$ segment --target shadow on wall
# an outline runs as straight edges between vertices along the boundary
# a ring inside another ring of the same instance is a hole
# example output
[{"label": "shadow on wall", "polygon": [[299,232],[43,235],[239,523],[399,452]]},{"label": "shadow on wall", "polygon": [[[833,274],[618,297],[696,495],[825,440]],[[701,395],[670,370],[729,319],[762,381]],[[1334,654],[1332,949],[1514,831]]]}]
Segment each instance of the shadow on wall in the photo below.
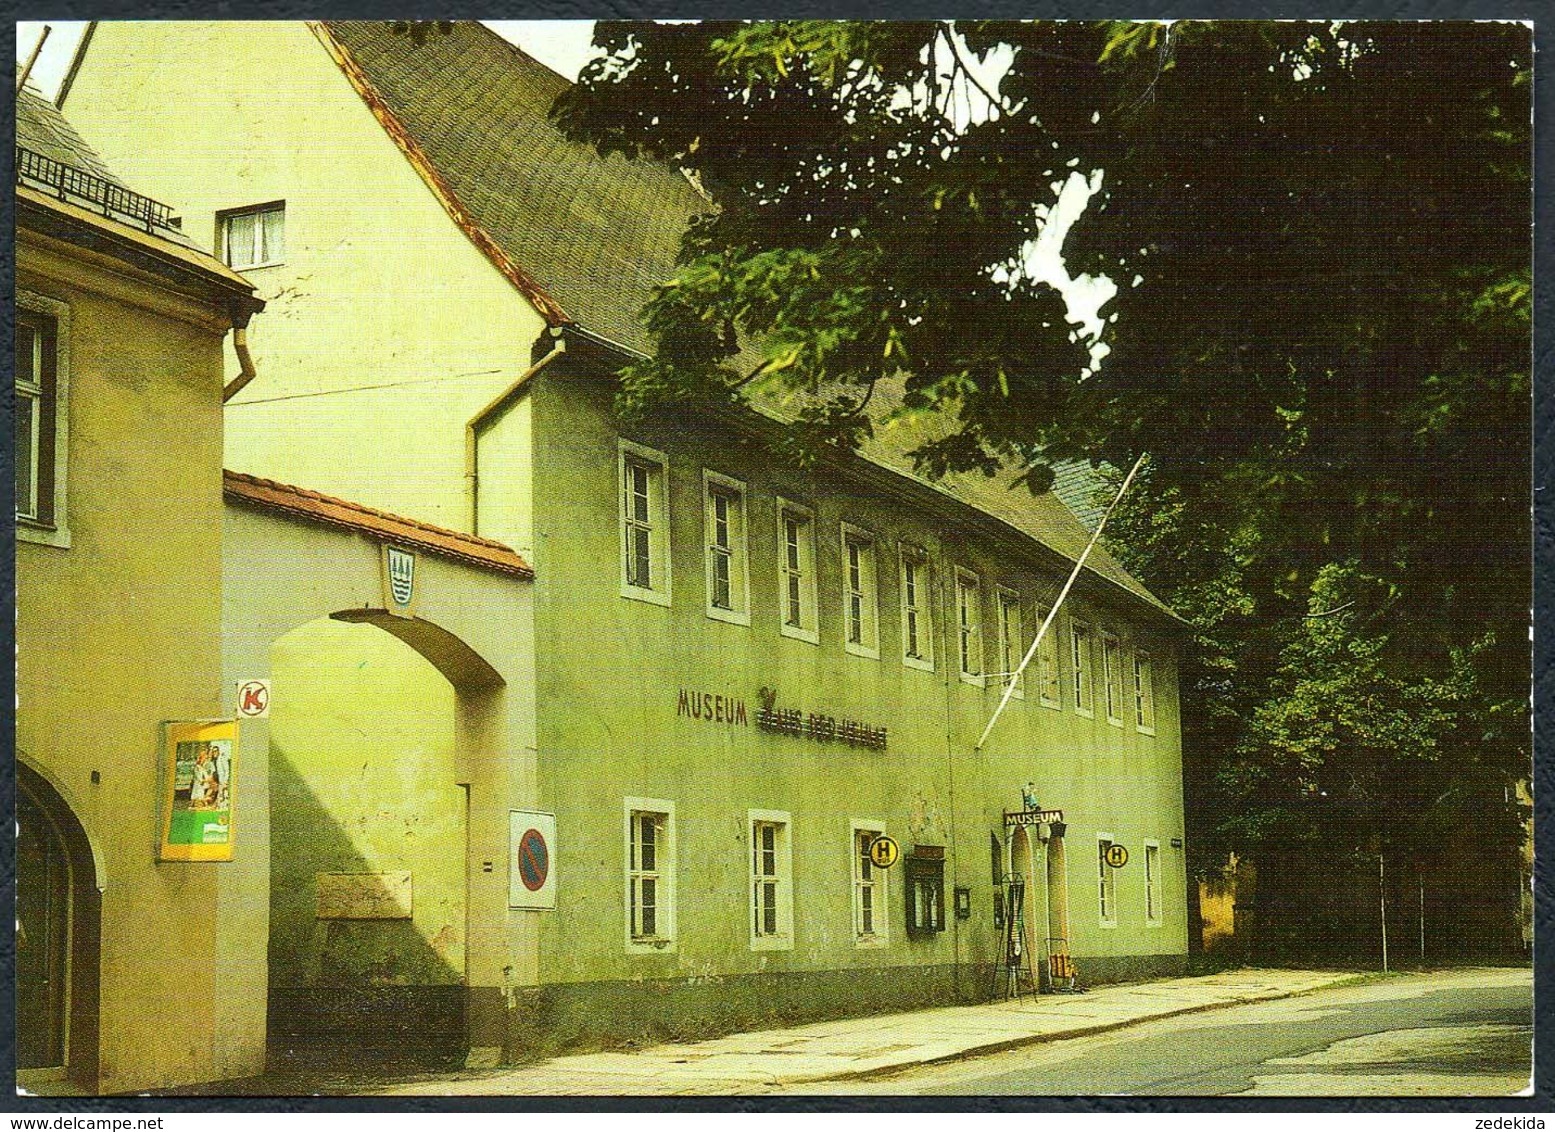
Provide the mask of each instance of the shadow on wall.
[{"label": "shadow on wall", "polygon": [[272,1062],[280,1065],[379,1062],[437,1064],[461,1060],[466,1050],[464,970],[466,865],[465,792],[456,780],[455,690],[424,658],[380,629],[322,619],[288,633],[272,647],[273,706],[270,731],[271,847],[269,1035]]}]

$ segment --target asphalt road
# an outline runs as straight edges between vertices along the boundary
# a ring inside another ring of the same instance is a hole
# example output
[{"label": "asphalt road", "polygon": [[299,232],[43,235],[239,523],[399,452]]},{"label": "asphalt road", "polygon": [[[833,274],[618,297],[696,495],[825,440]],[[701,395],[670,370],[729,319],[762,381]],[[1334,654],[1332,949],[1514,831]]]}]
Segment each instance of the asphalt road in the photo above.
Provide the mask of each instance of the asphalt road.
[{"label": "asphalt road", "polygon": [[1483,970],[1400,976],[1294,998],[1160,1020],[1093,1037],[1044,1044],[840,1087],[834,1082],[825,1091],[835,1093],[970,1095],[1355,1096],[1507,1096],[1526,1088],[1531,1074],[1532,984],[1529,971]]}]

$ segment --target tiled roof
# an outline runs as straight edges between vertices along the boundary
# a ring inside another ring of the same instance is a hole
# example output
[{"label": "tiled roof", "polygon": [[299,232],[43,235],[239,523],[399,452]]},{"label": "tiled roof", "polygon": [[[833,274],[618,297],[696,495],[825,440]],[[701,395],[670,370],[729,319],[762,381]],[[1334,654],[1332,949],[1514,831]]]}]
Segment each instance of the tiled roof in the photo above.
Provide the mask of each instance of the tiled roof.
[{"label": "tiled roof", "polygon": [[[457,222],[520,290],[538,289],[537,309],[554,324],[573,322],[593,333],[645,355],[653,349],[638,316],[654,287],[672,274],[685,224],[709,207],[679,171],[653,161],[600,156],[593,148],[566,140],[548,118],[549,107],[568,82],[477,22],[457,21],[448,35],[431,35],[418,45],[381,22],[330,22],[316,27],[325,46]],[[1090,532],[1056,496],[1007,487],[1012,477],[955,476],[934,484],[915,475],[906,452],[920,442],[901,430],[886,430],[860,450],[865,458],[951,496],[1008,524],[1072,562],[1084,550]],[[1161,612],[1165,607],[1098,545],[1087,562],[1096,573]],[[769,416],[787,416],[781,404],[756,405]]]},{"label": "tiled roof", "polygon": [[[84,140],[53,103],[44,97],[29,81],[16,94],[16,146],[97,179],[137,197],[137,193],[111,170]],[[159,223],[153,231],[156,236],[187,248],[197,248],[196,244],[180,230]]]},{"label": "tiled roof", "polygon": [[16,94],[16,144],[124,188],[130,188],[108,168],[53,104],[40,93],[29,80]]},{"label": "tiled roof", "polygon": [[431,35],[418,46],[380,22],[330,22],[323,29],[337,42],[475,224],[559,307],[563,321],[573,320],[604,337],[646,353],[651,347],[636,315],[673,264],[687,220],[708,207],[678,171],[656,163],[599,156],[595,149],[566,140],[546,116],[553,101],[570,83],[478,23],[459,20],[448,35]]},{"label": "tiled roof", "polygon": [[1109,485],[1108,480],[1086,460],[1062,460],[1053,462],[1054,480],[1052,491],[1075,515],[1088,530],[1095,530],[1116,490],[1116,483]]},{"label": "tiled roof", "polygon": [[379,539],[499,573],[533,579],[533,570],[521,556],[502,543],[441,528],[291,485],[228,470],[223,473],[224,495],[229,499],[311,522],[353,530]]}]

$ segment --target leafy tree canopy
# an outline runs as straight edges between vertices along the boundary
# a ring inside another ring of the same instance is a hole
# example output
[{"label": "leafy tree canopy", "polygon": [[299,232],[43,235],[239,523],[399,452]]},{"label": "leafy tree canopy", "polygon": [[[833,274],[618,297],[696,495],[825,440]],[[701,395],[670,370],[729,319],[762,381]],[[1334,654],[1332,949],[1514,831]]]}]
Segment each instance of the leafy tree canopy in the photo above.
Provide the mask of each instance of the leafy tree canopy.
[{"label": "leafy tree canopy", "polygon": [[[1241,846],[1292,820],[1313,831],[1328,769],[1372,767],[1379,787],[1400,781],[1377,752],[1450,768],[1420,789],[1435,799],[1460,787],[1442,745],[1473,742],[1478,796],[1526,771],[1528,564],[1531,30],[1518,24],[1370,22],[1001,23],[782,21],[690,24],[600,23],[595,42],[606,49],[555,107],[563,128],[608,150],[672,160],[698,178],[716,204],[686,232],[679,267],[644,312],[659,353],[623,372],[623,412],[678,398],[725,400],[775,386],[807,405],[799,430],[810,445],[852,445],[873,426],[864,407],[876,382],[901,383],[901,413],[948,413],[959,427],[916,453],[926,472],[1017,466],[1041,489],[1047,459],[1082,456],[1123,468],[1148,451],[1149,471],[1116,521],[1117,550],[1196,626],[1200,645],[1185,663],[1185,748],[1213,754],[1198,794],[1219,799],[1208,825]],[[1075,174],[1096,190],[1062,248],[1071,275],[1107,276],[1117,287],[1097,341],[1079,333],[1032,253],[1066,180]],[[1333,619],[1307,616],[1342,591],[1352,607]]]}]

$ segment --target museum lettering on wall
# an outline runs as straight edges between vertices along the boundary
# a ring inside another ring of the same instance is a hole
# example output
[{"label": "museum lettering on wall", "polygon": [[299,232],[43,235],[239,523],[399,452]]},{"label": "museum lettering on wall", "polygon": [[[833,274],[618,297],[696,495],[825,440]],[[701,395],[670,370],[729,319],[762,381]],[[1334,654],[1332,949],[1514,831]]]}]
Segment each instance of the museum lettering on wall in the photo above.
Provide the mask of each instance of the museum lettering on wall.
[{"label": "museum lettering on wall", "polygon": [[748,726],[748,717],[745,702],[739,698],[703,691],[695,691],[682,688],[679,692],[676,715],[704,721],[735,726]]},{"label": "museum lettering on wall", "polygon": [[[838,742],[848,745],[883,751],[887,744],[887,728],[845,718],[839,720],[829,714],[803,711],[797,708],[777,708],[775,689],[763,687],[760,693],[763,705],[755,712],[755,726],[761,730],[826,742]],[[730,726],[749,726],[749,717],[745,701],[738,697],[682,688],[678,692],[676,716]]]}]

